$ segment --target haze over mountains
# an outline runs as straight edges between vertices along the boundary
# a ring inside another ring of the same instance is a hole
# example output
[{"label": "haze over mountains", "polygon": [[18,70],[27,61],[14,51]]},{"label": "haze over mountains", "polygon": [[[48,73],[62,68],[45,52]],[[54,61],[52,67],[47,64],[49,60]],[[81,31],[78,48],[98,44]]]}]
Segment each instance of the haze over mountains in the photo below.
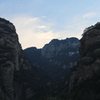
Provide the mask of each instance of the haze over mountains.
[{"label": "haze over mountains", "polygon": [[98,23],[85,29],[83,35],[82,39],[80,40],[74,37],[70,38],[67,38],[64,40],[53,39],[50,43],[46,44],[43,48],[39,49],[32,47],[22,50],[21,46],[18,40],[18,36],[17,36],[15,27],[12,23],[4,19],[0,18],[0,100],[99,100],[100,98],[100,45],[100,23]]}]

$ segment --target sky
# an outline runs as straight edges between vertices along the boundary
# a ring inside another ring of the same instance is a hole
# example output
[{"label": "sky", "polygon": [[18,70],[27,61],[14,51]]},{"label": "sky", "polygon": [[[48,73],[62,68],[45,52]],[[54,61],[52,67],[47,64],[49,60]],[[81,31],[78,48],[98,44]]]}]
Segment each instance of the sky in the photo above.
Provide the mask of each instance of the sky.
[{"label": "sky", "polygon": [[53,39],[65,39],[71,37],[76,37],[80,39],[84,29],[100,21],[100,0],[0,0],[0,17],[8,19],[10,21],[15,25],[17,33],[19,37],[19,40],[23,48],[33,47],[42,48],[45,44],[49,42]]}]

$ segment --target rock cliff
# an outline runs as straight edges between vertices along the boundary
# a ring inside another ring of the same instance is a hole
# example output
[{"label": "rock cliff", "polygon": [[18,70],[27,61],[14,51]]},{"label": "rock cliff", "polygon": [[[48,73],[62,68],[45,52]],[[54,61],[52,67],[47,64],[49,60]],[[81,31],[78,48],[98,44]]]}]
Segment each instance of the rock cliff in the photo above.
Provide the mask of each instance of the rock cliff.
[{"label": "rock cliff", "polygon": [[12,23],[2,18],[0,18],[0,100],[22,100],[22,94],[23,90],[22,90],[24,82],[25,81],[21,82],[22,77],[21,76],[21,71],[23,71],[29,69],[29,68],[28,64],[24,58],[22,48],[21,50],[21,46],[18,40],[18,38],[15,27],[14,26]]},{"label": "rock cliff", "polygon": [[83,36],[81,40],[80,39],[81,44],[80,51],[80,61],[79,61],[77,66],[75,67],[73,72],[72,73],[71,78],[69,84],[69,95],[68,93],[69,99],[67,100],[100,100],[100,23],[98,23],[86,29],[85,30],[83,34]]}]

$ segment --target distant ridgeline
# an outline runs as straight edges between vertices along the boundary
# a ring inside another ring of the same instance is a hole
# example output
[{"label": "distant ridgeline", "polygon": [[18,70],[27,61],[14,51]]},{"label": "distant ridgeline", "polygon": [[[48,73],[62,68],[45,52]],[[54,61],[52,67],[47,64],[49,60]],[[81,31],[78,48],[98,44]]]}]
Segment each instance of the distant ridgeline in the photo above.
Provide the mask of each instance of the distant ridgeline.
[{"label": "distant ridgeline", "polygon": [[82,39],[80,40],[74,37],[65,39],[66,40],[59,40],[55,39],[50,42],[51,43],[46,44],[43,48],[39,49],[32,47],[22,50],[21,46],[18,40],[18,37],[16,33],[16,30],[13,24],[8,21],[4,19],[0,18],[0,100],[100,100],[100,22],[95,25],[85,29]]},{"label": "distant ridgeline", "polygon": [[[80,44],[78,39],[76,38],[68,38],[64,40],[59,40],[55,39],[50,42],[50,43],[45,45],[42,49],[38,49],[34,47],[28,48],[24,50],[24,53],[25,55],[29,60],[32,65],[37,67],[39,69],[44,71],[42,72],[45,72],[50,78],[51,83],[53,81],[57,82],[58,85],[60,82],[64,82],[65,81],[67,76],[68,76],[70,71],[73,66],[75,66],[78,60],[79,56],[79,48]],[[61,85],[62,87],[62,84]]]},{"label": "distant ridgeline", "polygon": [[[64,86],[66,86],[68,77],[69,77],[71,69],[72,69],[74,65],[75,66],[78,60],[79,56],[79,49],[80,43],[78,39],[76,38],[68,38],[64,40],[59,40],[55,39],[50,42],[50,43],[45,45],[42,49],[38,49],[34,47],[28,48],[24,50],[24,53],[27,59],[29,59],[29,62],[38,69],[39,72],[40,70],[40,76],[45,73],[46,75],[47,77],[48,75],[48,80],[45,84],[46,87],[48,87],[48,90],[47,89],[46,93],[48,92],[48,94],[57,94],[61,91]],[[44,77],[41,79],[45,80]],[[34,72],[34,68],[33,66],[33,70]]]}]

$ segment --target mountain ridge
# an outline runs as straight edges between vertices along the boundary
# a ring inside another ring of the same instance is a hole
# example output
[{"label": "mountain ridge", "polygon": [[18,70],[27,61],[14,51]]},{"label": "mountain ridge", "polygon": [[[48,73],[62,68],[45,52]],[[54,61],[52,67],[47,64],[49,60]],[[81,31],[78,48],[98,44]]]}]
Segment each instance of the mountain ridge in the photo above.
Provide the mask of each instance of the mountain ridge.
[{"label": "mountain ridge", "polygon": [[99,22],[96,24],[89,27],[84,30],[81,40],[79,40],[76,38],[68,38],[64,40],[60,40],[56,39],[53,40],[49,43],[45,45],[42,49],[38,49],[34,47],[23,50],[22,49],[21,45],[19,42],[15,27],[12,23],[2,18],[0,18],[0,100],[34,100],[32,99],[39,100],[52,100],[50,99],[57,100],[100,100],[100,24]]}]

